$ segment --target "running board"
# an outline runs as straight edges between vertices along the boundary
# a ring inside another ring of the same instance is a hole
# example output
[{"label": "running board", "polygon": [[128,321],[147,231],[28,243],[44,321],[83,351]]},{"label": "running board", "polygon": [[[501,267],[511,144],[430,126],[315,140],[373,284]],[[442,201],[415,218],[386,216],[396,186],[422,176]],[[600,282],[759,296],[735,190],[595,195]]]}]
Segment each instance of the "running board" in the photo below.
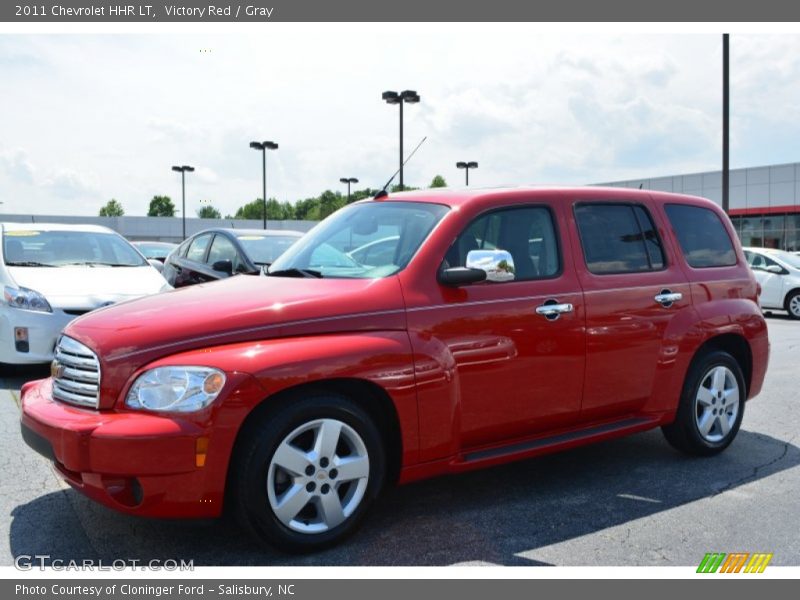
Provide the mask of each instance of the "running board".
[{"label": "running board", "polygon": [[550,446],[554,446],[599,435],[632,429],[638,426],[655,422],[651,419],[636,417],[613,422],[533,440],[495,448],[464,453],[464,463],[479,461],[504,456],[517,454]]}]

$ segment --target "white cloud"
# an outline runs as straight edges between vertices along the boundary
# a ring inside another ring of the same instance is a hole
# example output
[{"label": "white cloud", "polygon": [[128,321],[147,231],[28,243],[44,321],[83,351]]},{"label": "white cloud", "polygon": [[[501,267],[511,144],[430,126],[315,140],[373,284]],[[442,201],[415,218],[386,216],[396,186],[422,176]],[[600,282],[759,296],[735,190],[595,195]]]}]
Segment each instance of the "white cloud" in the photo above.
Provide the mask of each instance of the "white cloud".
[{"label": "white cloud", "polygon": [[[268,155],[268,194],[284,201],[313,196],[327,188],[343,190],[338,178],[355,175],[364,186],[382,186],[398,165],[397,107],[384,104],[379,97],[383,89],[417,89],[422,103],[406,107],[405,146],[407,154],[424,135],[429,139],[406,168],[406,184],[425,185],[438,173],[454,185],[464,181],[454,162],[477,159],[481,167],[469,175],[472,184],[585,183],[704,170],[719,164],[720,130],[720,35],[543,35],[524,24],[449,24],[447,28],[366,24],[314,29],[313,35],[299,35],[304,26],[273,24],[268,35],[0,36],[0,54],[14,59],[0,60],[0,91],[5,106],[0,116],[0,193],[24,199],[13,208],[38,213],[63,211],[66,197],[73,212],[94,215],[107,198],[119,198],[128,214],[145,214],[150,197],[162,193],[180,199],[180,179],[169,167],[188,163],[198,169],[186,178],[187,211],[198,209],[200,199],[210,200],[225,214],[261,194],[261,158],[247,144],[253,139],[278,141],[280,149]],[[797,160],[796,147],[800,126],[800,36],[732,36],[733,165]]]}]

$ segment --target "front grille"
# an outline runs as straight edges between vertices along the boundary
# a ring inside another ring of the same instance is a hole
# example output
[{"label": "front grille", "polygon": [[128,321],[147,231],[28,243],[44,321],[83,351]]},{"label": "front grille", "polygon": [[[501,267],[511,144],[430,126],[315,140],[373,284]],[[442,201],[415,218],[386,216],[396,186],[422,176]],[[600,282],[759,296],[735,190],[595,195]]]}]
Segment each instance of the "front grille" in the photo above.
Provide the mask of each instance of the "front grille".
[{"label": "front grille", "polygon": [[53,385],[53,398],[67,403],[86,407],[97,408],[99,403],[100,369],[100,363],[95,353],[84,345],[68,337],[62,335],[58,340],[55,350],[55,356],[52,367]]}]

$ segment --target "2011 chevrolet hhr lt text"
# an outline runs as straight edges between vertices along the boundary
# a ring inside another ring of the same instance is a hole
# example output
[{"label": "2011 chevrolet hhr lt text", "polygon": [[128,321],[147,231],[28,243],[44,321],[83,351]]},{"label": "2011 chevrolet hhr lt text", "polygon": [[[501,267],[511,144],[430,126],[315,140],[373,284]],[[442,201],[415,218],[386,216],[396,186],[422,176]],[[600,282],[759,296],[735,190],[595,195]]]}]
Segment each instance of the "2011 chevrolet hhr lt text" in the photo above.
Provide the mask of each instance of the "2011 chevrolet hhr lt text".
[{"label": "2011 chevrolet hhr lt text", "polygon": [[760,392],[768,361],[767,328],[758,305],[758,287],[727,216],[708,200],[673,194],[599,187],[399,193],[349,205],[319,224],[271,265],[268,278],[239,276],[100,309],[69,323],[58,342],[51,378],[24,385],[22,427],[26,443],[50,458],[69,484],[95,500],[125,513],[163,517],[212,517],[230,508],[255,536],[289,550],[308,550],[331,544],[352,531],[385,485],[484,467],[660,427],[673,447],[694,455],[712,455],[725,449],[738,433],[746,401]]}]

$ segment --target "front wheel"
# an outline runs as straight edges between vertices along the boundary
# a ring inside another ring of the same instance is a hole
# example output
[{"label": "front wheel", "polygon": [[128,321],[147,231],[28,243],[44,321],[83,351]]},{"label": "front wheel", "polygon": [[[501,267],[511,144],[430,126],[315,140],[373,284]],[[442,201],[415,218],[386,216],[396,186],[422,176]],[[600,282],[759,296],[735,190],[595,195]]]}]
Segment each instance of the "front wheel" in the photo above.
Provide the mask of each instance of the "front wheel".
[{"label": "front wheel", "polygon": [[731,355],[723,351],[712,351],[697,357],[687,373],[675,421],[661,429],[670,444],[689,455],[709,456],[721,452],[732,442],[738,432],[742,420],[746,395],[746,385],[740,365]]},{"label": "front wheel", "polygon": [[385,468],[385,457],[378,430],[365,412],[347,397],[331,394],[319,394],[293,401],[276,414],[266,416],[249,429],[235,468],[235,489],[239,521],[258,539],[270,543],[283,550],[301,552],[317,550],[334,544],[353,532],[382,487]]}]

